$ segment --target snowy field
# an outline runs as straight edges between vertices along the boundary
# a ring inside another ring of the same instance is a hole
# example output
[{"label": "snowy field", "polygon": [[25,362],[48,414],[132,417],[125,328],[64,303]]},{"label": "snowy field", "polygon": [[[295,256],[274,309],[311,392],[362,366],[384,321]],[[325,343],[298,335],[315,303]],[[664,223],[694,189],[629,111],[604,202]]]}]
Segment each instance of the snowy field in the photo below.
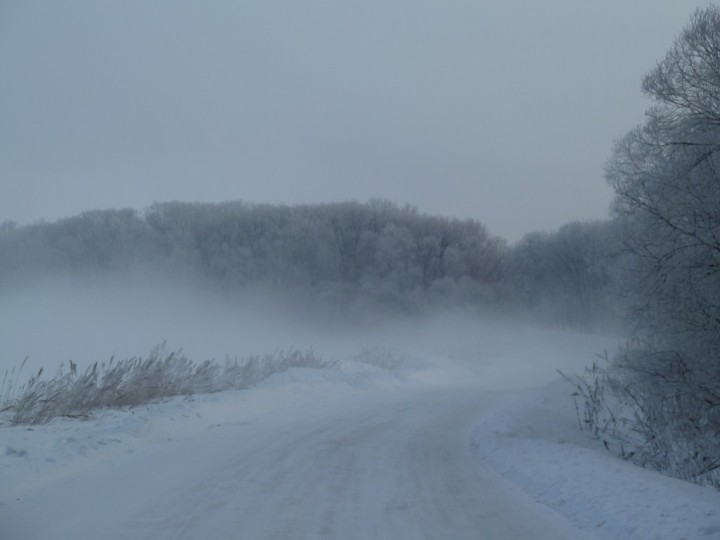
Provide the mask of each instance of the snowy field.
[{"label": "snowy field", "polygon": [[545,329],[457,313],[421,318],[366,320],[350,324],[278,310],[269,305],[231,309],[218,299],[198,305],[196,297],[168,296],[148,288],[135,297],[126,293],[54,291],[53,302],[29,305],[18,296],[12,307],[19,318],[4,310],[0,316],[16,325],[0,329],[5,358],[17,356],[24,344],[32,350],[22,353],[64,359],[70,355],[85,365],[97,356],[142,354],[163,338],[199,361],[207,344],[207,355],[264,353],[279,348],[312,346],[319,355],[340,360],[334,367],[320,370],[293,368],[246,390],[176,398],[131,409],[101,411],[88,420],[57,419],[48,424],[29,427],[0,424],[0,539],[262,538],[489,538],[701,539],[720,538],[720,493],[632,466],[609,455],[598,441],[578,430],[570,387],[555,371],[578,372],[616,342],[611,338]]}]

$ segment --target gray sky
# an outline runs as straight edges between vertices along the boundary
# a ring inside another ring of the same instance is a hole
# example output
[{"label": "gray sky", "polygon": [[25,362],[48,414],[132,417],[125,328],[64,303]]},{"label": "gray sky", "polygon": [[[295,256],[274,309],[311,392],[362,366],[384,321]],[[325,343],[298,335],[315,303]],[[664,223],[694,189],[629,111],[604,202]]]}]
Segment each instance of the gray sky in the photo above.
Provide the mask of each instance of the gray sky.
[{"label": "gray sky", "polygon": [[24,223],[54,219],[94,208],[123,207],[145,208],[154,201],[177,200],[202,201],[240,200],[289,204],[380,197],[419,206],[420,211],[480,219],[492,232],[513,240],[530,231],[551,229],[571,220],[605,217],[612,194],[601,173],[613,141],[639,122],[649,104],[639,91],[641,77],[664,55],[696,7],[710,3],[687,0],[468,0],[200,1],[0,0],[0,219]]}]

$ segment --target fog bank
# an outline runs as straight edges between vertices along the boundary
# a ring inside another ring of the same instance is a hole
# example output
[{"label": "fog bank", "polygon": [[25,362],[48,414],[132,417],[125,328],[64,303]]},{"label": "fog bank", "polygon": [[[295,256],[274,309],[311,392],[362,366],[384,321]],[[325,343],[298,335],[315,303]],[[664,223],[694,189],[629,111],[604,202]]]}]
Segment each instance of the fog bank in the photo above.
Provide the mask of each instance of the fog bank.
[{"label": "fog bank", "polygon": [[[390,314],[372,310],[352,314],[266,291],[226,292],[181,281],[146,277],[120,278],[105,277],[88,280],[46,280],[33,286],[3,292],[4,300],[0,305],[0,371],[10,370],[27,357],[27,364],[19,380],[24,380],[41,367],[51,374],[63,363],[72,360],[83,368],[93,363],[146,355],[153,347],[164,342],[168,350],[181,350],[194,361],[267,354],[280,350],[312,348],[317,354],[330,359],[350,359],[368,349],[384,348],[408,363],[420,363],[448,358],[506,386],[530,382],[539,374],[531,369],[537,355],[571,358],[576,353],[577,364],[556,367],[580,370],[613,341],[602,337],[590,337],[534,327],[461,308],[412,315]],[[547,362],[538,362],[538,368],[547,371]]]}]

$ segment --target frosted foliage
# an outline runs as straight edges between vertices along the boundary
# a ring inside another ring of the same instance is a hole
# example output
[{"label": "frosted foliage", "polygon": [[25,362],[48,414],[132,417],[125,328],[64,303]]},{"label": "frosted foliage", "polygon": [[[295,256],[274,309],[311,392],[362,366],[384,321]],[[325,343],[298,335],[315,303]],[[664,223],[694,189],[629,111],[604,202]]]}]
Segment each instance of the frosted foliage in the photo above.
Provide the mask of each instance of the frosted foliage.
[{"label": "frosted foliage", "polygon": [[648,111],[646,121],[618,142],[606,173],[616,192],[615,210],[625,241],[632,254],[631,282],[636,307],[633,318],[636,322],[635,337],[618,357],[616,371],[611,377],[616,392],[634,408],[633,427],[644,436],[634,458],[677,475],[701,481],[720,483],[720,290],[720,72],[720,9],[712,7],[698,11],[666,56],[644,79],[643,88],[656,104]]},{"label": "frosted foliage", "polygon": [[411,207],[400,207],[384,200],[363,204],[353,202],[289,207],[230,202],[211,204],[170,202],[154,205],[141,214],[132,210],[92,211],[56,222],[17,227],[8,222],[0,230],[0,285],[31,280],[40,276],[64,274],[74,276],[151,271],[165,275],[188,278],[230,288],[263,286],[300,292],[343,303],[362,297],[381,304],[416,303],[435,282],[451,280],[455,285],[457,298],[493,288],[499,282],[506,248],[502,240],[490,235],[481,223],[423,215]]}]

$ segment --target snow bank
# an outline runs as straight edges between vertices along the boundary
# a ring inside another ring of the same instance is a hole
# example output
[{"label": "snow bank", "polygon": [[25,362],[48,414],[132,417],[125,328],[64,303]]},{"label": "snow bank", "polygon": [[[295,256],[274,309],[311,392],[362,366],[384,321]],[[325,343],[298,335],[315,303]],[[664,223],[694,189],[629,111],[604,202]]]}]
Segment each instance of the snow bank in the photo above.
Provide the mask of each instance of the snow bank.
[{"label": "snow bank", "polygon": [[510,394],[483,417],[474,434],[473,445],[479,459],[541,502],[568,518],[571,523],[601,539],[703,540],[720,538],[720,492],[668,477],[621,460],[607,452],[600,441],[594,440],[587,431],[579,431],[571,396],[572,386],[564,381],[557,381],[534,391]]}]

